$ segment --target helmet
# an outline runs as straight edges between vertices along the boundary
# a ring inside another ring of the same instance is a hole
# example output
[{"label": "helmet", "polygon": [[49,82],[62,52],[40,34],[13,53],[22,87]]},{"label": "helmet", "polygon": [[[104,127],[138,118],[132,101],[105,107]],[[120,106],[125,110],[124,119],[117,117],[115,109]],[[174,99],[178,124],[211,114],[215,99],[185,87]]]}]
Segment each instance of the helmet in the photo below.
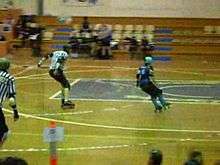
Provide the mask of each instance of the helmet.
[{"label": "helmet", "polygon": [[67,45],[63,45],[63,51],[67,52],[68,54],[69,52],[70,47]]},{"label": "helmet", "polygon": [[151,57],[145,57],[144,60],[145,64],[151,64],[153,62],[153,58]]},{"label": "helmet", "polygon": [[10,66],[10,61],[8,59],[4,58],[0,58],[0,70],[8,70]]},{"label": "helmet", "polygon": [[150,159],[152,163],[152,164],[159,165],[162,163],[163,155],[161,151],[156,149],[154,149],[150,151]]}]

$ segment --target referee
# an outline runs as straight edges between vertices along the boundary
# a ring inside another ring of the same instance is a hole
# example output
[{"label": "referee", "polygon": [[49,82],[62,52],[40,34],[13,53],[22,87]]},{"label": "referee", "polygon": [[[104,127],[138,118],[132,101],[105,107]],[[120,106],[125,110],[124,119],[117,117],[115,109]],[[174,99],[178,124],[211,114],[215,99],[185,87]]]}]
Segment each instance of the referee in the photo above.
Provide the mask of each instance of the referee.
[{"label": "referee", "polygon": [[2,146],[4,142],[7,138],[8,132],[9,130],[5,120],[5,117],[3,113],[2,108],[3,102],[7,99],[9,100],[9,104],[10,106],[13,110],[14,117],[14,121],[18,120],[19,119],[19,115],[16,106],[16,98],[15,85],[15,81],[14,77],[9,74],[8,71],[8,70],[10,66],[10,62],[8,59],[4,58],[0,58],[0,147]]}]

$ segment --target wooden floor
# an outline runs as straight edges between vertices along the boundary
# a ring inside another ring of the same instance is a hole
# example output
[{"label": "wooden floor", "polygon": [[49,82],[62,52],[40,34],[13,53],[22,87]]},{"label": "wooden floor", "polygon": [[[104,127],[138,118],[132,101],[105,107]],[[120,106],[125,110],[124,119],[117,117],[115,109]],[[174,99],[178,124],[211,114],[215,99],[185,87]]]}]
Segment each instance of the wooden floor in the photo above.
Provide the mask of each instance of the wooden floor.
[{"label": "wooden floor", "polygon": [[[21,114],[21,118],[19,122],[15,123],[11,120],[11,115],[8,111],[9,107],[5,105],[8,123],[12,132],[7,142],[0,152],[0,157],[11,155],[19,156],[24,158],[28,161],[30,165],[37,165],[48,164],[48,144],[43,142],[42,135],[43,129],[49,125],[49,120],[53,120],[57,121],[57,125],[64,127],[65,131],[65,135],[64,142],[59,143],[58,159],[60,165],[84,164],[99,165],[140,165],[145,164],[148,160],[148,153],[153,148],[157,148],[161,149],[164,155],[164,165],[175,165],[182,164],[187,159],[187,155],[190,151],[195,149],[200,150],[203,154],[205,165],[212,165],[216,160],[220,158],[220,104],[216,103],[199,102],[195,103],[187,102],[178,103],[174,102],[172,108],[168,111],[161,114],[155,114],[152,104],[148,102],[99,101],[101,100],[87,101],[75,100],[76,108],[74,111],[64,111],[60,108],[59,101],[49,98],[60,90],[60,85],[50,78],[48,74],[48,67],[49,61],[45,63],[43,68],[37,68],[38,57],[32,57],[29,50],[19,50],[7,56],[12,62],[11,71],[16,78],[18,107]],[[220,56],[216,55],[210,56],[187,56],[179,55],[177,56],[171,56],[171,61],[164,62],[159,60],[154,63],[156,80],[210,82],[220,83]],[[144,62],[137,60],[132,60],[127,57],[123,56],[120,58],[115,57],[111,60],[98,60],[90,58],[69,59],[67,63],[66,74],[70,82],[74,82],[78,79],[92,79],[96,80],[100,79],[135,80],[137,68]]]}]

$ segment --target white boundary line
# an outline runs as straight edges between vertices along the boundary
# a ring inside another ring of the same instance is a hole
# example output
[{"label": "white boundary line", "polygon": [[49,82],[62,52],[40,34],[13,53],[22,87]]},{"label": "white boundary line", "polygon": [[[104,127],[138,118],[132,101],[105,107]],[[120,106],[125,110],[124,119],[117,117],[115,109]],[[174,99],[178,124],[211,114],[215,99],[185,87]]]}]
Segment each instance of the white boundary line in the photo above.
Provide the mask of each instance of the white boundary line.
[{"label": "white boundary line", "polygon": [[15,77],[29,71],[29,70],[34,69],[32,67],[28,67],[23,70],[13,75],[15,76]]},{"label": "white boundary line", "polygon": [[[158,140],[165,141],[186,141],[203,142],[220,142],[220,139],[205,139],[187,138],[183,138],[165,137],[145,137],[129,136],[111,135],[85,135],[69,134],[65,134],[65,137],[84,138],[88,138],[93,139],[91,138],[100,139],[107,139],[105,138],[112,139],[118,139],[134,140],[138,140],[155,141],[160,141]],[[42,136],[42,134],[32,133],[13,132],[12,132],[10,134],[25,136]],[[214,136],[220,136],[220,134],[215,134]],[[213,137],[211,136],[206,137],[208,138]]]},{"label": "white boundary line", "polygon": [[[206,96],[208,97],[204,96],[199,96],[185,95],[178,94],[166,93],[164,91],[163,95],[164,94],[168,96],[181,97],[187,98],[191,98],[204,99],[213,99],[215,98],[211,97]],[[183,99],[178,99],[181,100],[185,100]],[[200,101],[199,99],[198,101]]]},{"label": "white boundary line", "polygon": [[43,76],[48,75],[48,73],[43,73],[41,74],[34,74],[26,76],[15,77],[16,80],[21,79],[27,79],[32,77]]},{"label": "white boundary line", "polygon": [[48,113],[36,114],[32,114],[30,115],[39,116],[57,116],[72,115],[76,115],[85,114],[92,113],[95,111],[79,111],[75,112],[71,112],[57,113]]},{"label": "white boundary line", "polygon": [[[28,79],[29,78],[42,76],[49,75],[47,71],[46,73],[38,74],[31,74],[33,75],[24,76],[16,77],[16,79]],[[65,71],[66,75],[68,73],[77,73],[92,72],[96,72],[101,70],[99,69],[95,69],[97,70],[77,70],[73,71],[75,70],[71,71]]]},{"label": "white boundary line", "polygon": [[[140,143],[142,144],[129,144],[117,145],[101,146],[82,147],[68,148],[57,148],[57,151],[76,151],[81,150],[79,151],[90,150],[94,150],[109,149],[124,148],[133,147],[142,146],[146,146],[149,144],[145,143]],[[30,148],[26,149],[0,149],[0,152],[46,152],[50,149],[43,148],[39,149],[41,148]]]},{"label": "white boundary line", "polygon": [[[74,98],[71,100],[80,101],[85,101],[102,102],[120,102],[137,103],[151,103],[151,100],[147,99],[147,95],[146,97],[146,101],[145,99],[141,100],[128,100],[116,99],[118,100],[114,99],[88,99],[78,98]],[[182,104],[211,104],[216,105],[220,104],[220,102],[218,101],[209,101],[198,99],[171,99],[167,98],[167,100],[172,101],[170,102],[177,104],[175,103]],[[50,99],[58,100],[61,98],[51,98]]]},{"label": "white boundary line", "polygon": [[[19,114],[22,116],[29,118],[30,118],[47,121],[54,121],[60,123],[75,125],[81,126],[92,127],[98,128],[115,129],[122,130],[139,131],[146,131],[163,132],[177,132],[194,133],[220,133],[220,130],[196,130],[178,129],[169,129],[163,128],[165,129],[151,128],[146,128],[128,127],[116,126],[112,126],[97,124],[82,123],[78,122],[68,121],[56,119],[48,118],[44,117],[40,117],[23,113],[20,112]],[[4,111],[11,113],[13,113],[12,111],[7,109],[3,108]]]},{"label": "white boundary line", "polygon": [[[48,99],[52,99],[59,95],[61,92],[60,90],[57,92]],[[79,82],[80,80],[81,79],[77,79],[70,84],[71,86]]]},{"label": "white boundary line", "polygon": [[[204,99],[213,99],[213,97],[204,96],[200,96],[186,95],[175,94],[169,93],[163,93],[169,96],[186,97],[185,98],[187,98],[188,97],[189,99],[189,97],[194,98],[201,99],[199,98]],[[197,87],[201,86],[202,87],[207,86],[205,87],[210,87],[210,85],[192,85],[188,84],[190,85],[173,85],[169,86],[161,87],[161,89],[165,89],[174,88],[191,86]]]},{"label": "white boundary line", "polygon": [[[79,151],[94,150],[111,149],[123,148],[136,147],[142,147],[150,145],[147,143],[141,143],[139,144],[130,144],[112,145],[97,146],[83,147],[77,147],[61,148],[57,148],[57,151]],[[157,138],[155,139],[154,137],[152,138],[146,138],[146,140],[159,140],[172,141],[178,141],[183,142],[187,141],[194,142],[219,142],[219,140],[200,139],[192,139],[188,138],[186,139],[168,138]],[[23,149],[25,148],[21,148],[19,149],[0,149],[0,152],[47,152],[50,150],[47,148],[29,148]]]},{"label": "white boundary line", "polygon": [[[175,80],[169,79],[171,80],[157,80],[158,84],[177,84],[175,85],[179,84],[182,85],[180,84],[188,85],[186,84],[191,85],[195,85],[193,84],[198,85],[196,84],[204,85],[202,84],[206,85],[215,84],[220,84],[220,81],[210,80],[202,81],[204,80],[177,80],[173,79]],[[92,80],[105,81],[132,81],[136,82],[136,79],[123,79],[115,78],[111,79],[105,78],[99,78],[95,77],[97,78],[80,78],[81,80],[88,81]]]}]

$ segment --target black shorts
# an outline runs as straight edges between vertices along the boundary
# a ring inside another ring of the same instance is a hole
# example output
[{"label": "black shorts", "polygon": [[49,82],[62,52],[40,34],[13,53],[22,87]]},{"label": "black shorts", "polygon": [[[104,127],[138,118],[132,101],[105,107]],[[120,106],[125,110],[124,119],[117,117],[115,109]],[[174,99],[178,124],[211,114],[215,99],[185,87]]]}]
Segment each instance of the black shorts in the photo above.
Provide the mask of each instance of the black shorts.
[{"label": "black shorts", "polygon": [[56,71],[52,69],[50,70],[49,71],[50,76],[60,83],[62,86],[62,87],[66,88],[70,88],[70,85],[67,79],[62,70],[58,70],[57,74],[54,74],[54,71]]},{"label": "black shorts", "polygon": [[154,83],[150,82],[148,84],[141,86],[141,89],[152,97],[157,97],[162,94],[162,90],[157,87]]},{"label": "black shorts", "polygon": [[8,128],[6,124],[5,118],[1,107],[0,110],[0,142],[2,138],[4,134],[4,133],[8,132]]}]

